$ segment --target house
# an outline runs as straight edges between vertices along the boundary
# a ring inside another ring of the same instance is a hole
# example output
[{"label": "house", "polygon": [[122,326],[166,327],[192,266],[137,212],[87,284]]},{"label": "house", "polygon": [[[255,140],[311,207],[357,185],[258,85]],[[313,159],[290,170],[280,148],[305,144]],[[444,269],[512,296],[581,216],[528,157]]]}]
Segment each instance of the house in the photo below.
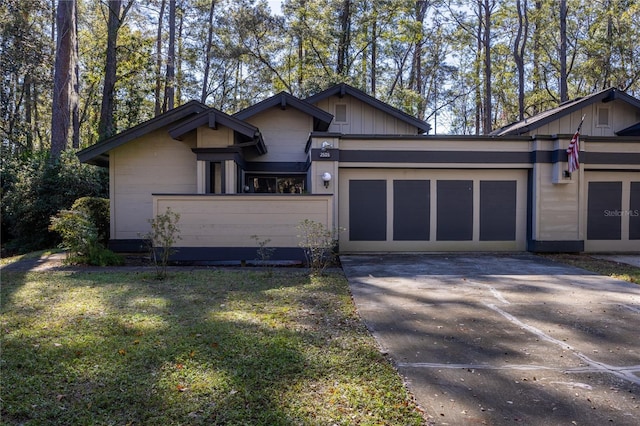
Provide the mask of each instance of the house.
[{"label": "house", "polygon": [[[231,115],[192,101],[79,152],[80,161],[110,168],[111,248],[121,251],[136,250],[142,245],[141,236],[149,230],[148,220],[169,208],[181,215],[178,260],[250,260],[256,258],[256,236],[276,249],[274,259],[301,259],[297,225],[306,218],[339,230],[340,252],[405,251],[640,251],[640,101],[613,88],[573,101],[485,136],[430,136],[428,124],[343,83],[303,100],[283,92]],[[583,115],[580,170],[567,174],[567,147]]]}]

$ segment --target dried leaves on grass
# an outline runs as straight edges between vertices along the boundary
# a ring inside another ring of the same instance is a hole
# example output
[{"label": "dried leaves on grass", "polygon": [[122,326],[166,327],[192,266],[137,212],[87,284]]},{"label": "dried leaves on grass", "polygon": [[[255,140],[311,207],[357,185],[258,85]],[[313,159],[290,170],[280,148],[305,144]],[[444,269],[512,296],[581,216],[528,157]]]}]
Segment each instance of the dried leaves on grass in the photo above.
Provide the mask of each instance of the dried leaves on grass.
[{"label": "dried leaves on grass", "polygon": [[342,274],[310,277],[299,270],[284,270],[266,275],[258,271],[197,271],[172,274],[165,282],[155,280],[152,273],[3,273],[1,323],[2,334],[2,416],[4,424],[109,424],[116,419],[119,424],[250,424],[254,425],[297,424],[423,424],[423,419],[404,388],[401,379],[384,356],[380,354],[356,313]]}]

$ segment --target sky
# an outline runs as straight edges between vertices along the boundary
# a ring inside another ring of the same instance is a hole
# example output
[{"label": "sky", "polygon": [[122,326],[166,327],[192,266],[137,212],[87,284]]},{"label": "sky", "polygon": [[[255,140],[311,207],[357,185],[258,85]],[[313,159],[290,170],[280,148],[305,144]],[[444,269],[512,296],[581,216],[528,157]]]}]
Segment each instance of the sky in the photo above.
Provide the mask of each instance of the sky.
[{"label": "sky", "polygon": [[275,13],[280,14],[281,10],[281,4],[283,0],[268,0],[268,3],[272,12]]}]

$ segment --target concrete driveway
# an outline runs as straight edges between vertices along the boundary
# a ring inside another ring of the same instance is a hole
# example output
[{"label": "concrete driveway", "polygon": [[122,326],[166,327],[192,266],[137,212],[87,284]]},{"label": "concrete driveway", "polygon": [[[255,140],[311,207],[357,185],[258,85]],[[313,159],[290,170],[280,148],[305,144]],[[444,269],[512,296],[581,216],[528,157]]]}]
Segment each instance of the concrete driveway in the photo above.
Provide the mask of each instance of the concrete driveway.
[{"label": "concrete driveway", "polygon": [[349,281],[358,311],[384,351],[389,353],[419,404],[427,413],[431,422],[439,425],[504,424],[551,425],[640,425],[640,286],[591,274],[583,270],[561,265],[530,254],[500,255],[463,254],[457,255],[415,255],[341,256],[342,265]]}]

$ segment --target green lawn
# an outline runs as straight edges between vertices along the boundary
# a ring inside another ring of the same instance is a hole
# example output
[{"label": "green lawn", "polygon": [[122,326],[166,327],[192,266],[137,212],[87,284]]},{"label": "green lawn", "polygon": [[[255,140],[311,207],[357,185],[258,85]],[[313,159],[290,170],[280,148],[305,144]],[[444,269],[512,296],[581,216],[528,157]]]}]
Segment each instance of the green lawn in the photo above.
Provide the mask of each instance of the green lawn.
[{"label": "green lawn", "polygon": [[407,393],[398,374],[379,350],[356,314],[344,276],[338,273],[323,277],[310,277],[304,270],[290,269],[268,272],[257,270],[176,272],[167,281],[155,281],[153,273],[90,272],[2,273],[0,324],[2,333],[2,351],[0,363],[2,375],[1,408],[2,424],[129,425],[215,424],[234,425],[314,425],[337,424],[398,425],[425,424],[422,415]]}]

